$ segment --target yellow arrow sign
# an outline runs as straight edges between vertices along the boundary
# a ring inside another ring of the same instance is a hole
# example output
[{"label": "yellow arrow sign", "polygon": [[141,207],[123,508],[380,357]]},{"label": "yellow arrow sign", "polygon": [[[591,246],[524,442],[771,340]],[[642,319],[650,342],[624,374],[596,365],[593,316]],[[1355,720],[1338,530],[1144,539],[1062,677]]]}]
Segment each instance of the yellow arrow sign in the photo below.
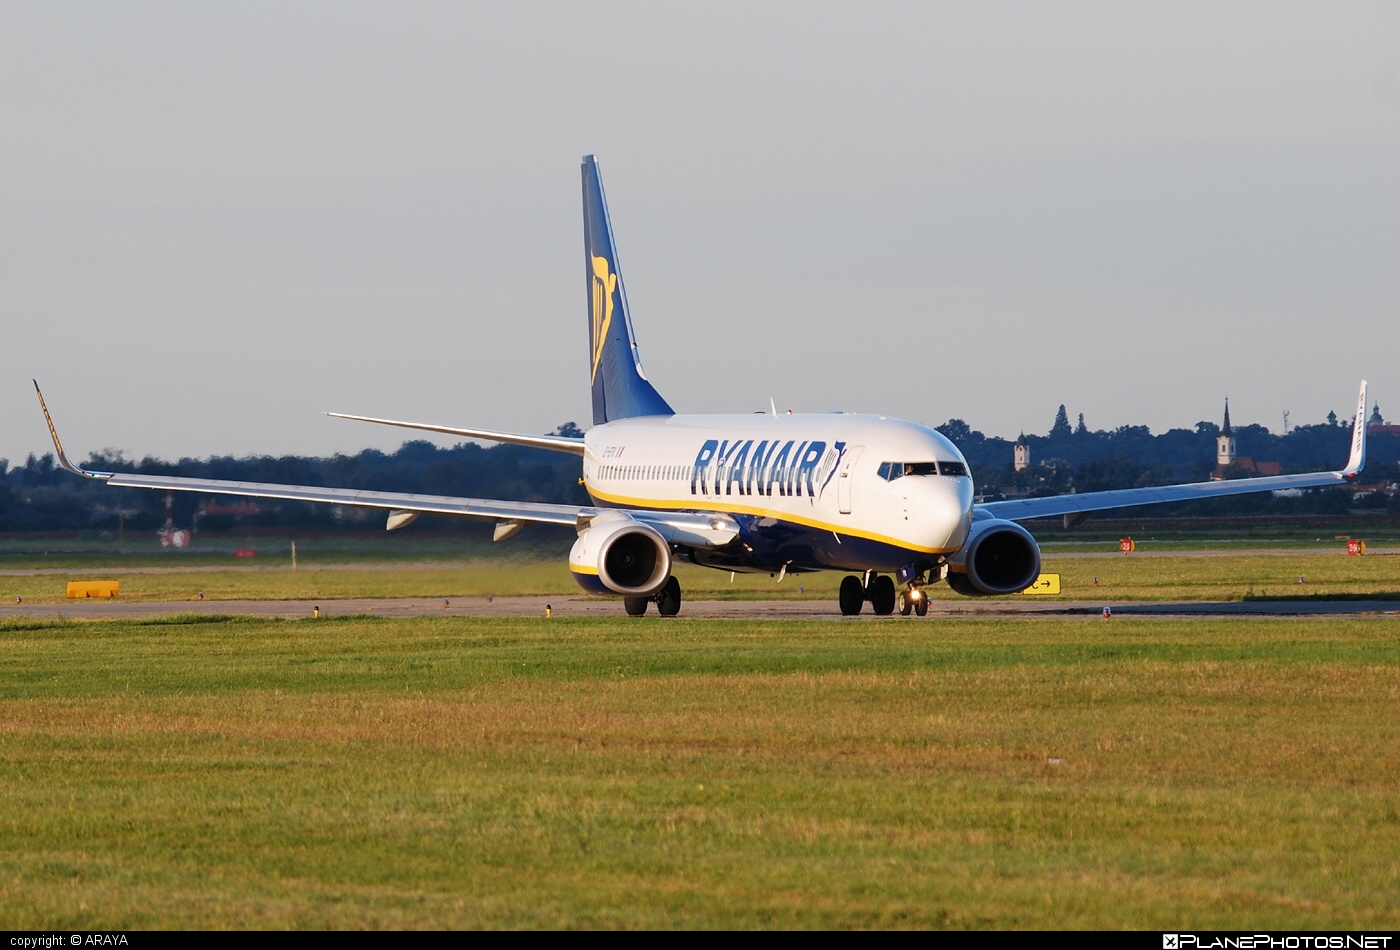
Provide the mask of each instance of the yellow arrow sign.
[{"label": "yellow arrow sign", "polygon": [[1052,595],[1057,595],[1061,593],[1061,582],[1059,573],[1044,573],[1039,575],[1034,583],[1022,591],[1023,594]]}]

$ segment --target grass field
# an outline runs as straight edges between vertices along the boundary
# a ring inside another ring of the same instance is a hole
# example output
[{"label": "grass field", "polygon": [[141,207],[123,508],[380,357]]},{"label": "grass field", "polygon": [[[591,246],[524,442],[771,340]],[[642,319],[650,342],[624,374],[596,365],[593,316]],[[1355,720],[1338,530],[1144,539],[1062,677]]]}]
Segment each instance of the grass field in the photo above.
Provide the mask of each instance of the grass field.
[{"label": "grass field", "polygon": [[[118,578],[122,599],[137,601],[193,601],[202,590],[207,600],[260,599],[310,599],[414,597],[429,598],[525,594],[580,594],[563,557],[550,560],[477,559],[468,561],[370,564],[312,565],[293,572],[286,565],[232,569],[226,563],[191,572],[159,573],[104,573],[102,568],[74,569],[58,574],[0,576],[0,602],[13,603],[16,595],[33,604],[63,601],[68,579]],[[1352,558],[1335,550],[1325,553],[1212,552],[1208,557],[1188,554],[1076,557],[1053,551],[1045,553],[1044,570],[1062,573],[1062,599],[1235,601],[1251,597],[1400,597],[1400,555],[1381,553]],[[727,573],[678,564],[676,572],[688,599],[835,599],[841,573],[792,575],[780,582],[766,575],[739,575],[732,581]],[[960,598],[942,583],[928,588],[934,598],[952,600]]]},{"label": "grass field", "polygon": [[1235,928],[1400,926],[1400,625],[1393,620],[947,621],[926,624],[355,619],[308,621],[221,620],[0,625],[0,928],[428,926],[849,926]]}]

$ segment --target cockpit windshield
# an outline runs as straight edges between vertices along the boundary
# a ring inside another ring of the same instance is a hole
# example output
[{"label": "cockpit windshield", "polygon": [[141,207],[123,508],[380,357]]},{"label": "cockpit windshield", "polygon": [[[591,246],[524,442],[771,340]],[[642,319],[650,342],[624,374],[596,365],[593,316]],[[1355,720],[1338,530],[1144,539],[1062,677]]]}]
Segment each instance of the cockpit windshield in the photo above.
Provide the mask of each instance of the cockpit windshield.
[{"label": "cockpit windshield", "polygon": [[928,462],[882,462],[877,470],[880,477],[890,481],[909,475],[922,475],[967,476],[966,466],[960,462]]}]

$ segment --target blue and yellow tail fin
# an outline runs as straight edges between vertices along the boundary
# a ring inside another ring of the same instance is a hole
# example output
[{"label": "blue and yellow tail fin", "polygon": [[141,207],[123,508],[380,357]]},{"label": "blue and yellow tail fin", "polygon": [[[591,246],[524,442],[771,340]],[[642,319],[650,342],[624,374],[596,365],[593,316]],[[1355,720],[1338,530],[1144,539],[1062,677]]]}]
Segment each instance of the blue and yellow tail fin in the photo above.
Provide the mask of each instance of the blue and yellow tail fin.
[{"label": "blue and yellow tail fin", "polygon": [[584,156],[582,167],[586,270],[590,324],[590,371],[594,424],[635,416],[670,415],[675,413],[645,377],[636,345],[599,170],[594,155]]}]

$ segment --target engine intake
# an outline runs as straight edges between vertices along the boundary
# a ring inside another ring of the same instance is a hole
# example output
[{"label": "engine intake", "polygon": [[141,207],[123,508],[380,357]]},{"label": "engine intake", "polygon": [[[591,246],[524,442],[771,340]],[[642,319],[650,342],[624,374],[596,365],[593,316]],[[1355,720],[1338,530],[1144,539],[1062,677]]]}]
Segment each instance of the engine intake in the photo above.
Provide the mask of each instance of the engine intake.
[{"label": "engine intake", "polygon": [[632,596],[651,596],[663,587],[671,573],[672,561],[670,546],[660,533],[650,526],[629,518],[621,517],[604,521],[597,520],[577,538],[570,555],[570,567],[580,585],[590,590]]},{"label": "engine intake", "polygon": [[1039,575],[1041,566],[1040,548],[1027,530],[1015,522],[989,519],[973,522],[967,541],[949,562],[948,583],[958,593],[971,596],[1016,593],[1029,587]]}]

